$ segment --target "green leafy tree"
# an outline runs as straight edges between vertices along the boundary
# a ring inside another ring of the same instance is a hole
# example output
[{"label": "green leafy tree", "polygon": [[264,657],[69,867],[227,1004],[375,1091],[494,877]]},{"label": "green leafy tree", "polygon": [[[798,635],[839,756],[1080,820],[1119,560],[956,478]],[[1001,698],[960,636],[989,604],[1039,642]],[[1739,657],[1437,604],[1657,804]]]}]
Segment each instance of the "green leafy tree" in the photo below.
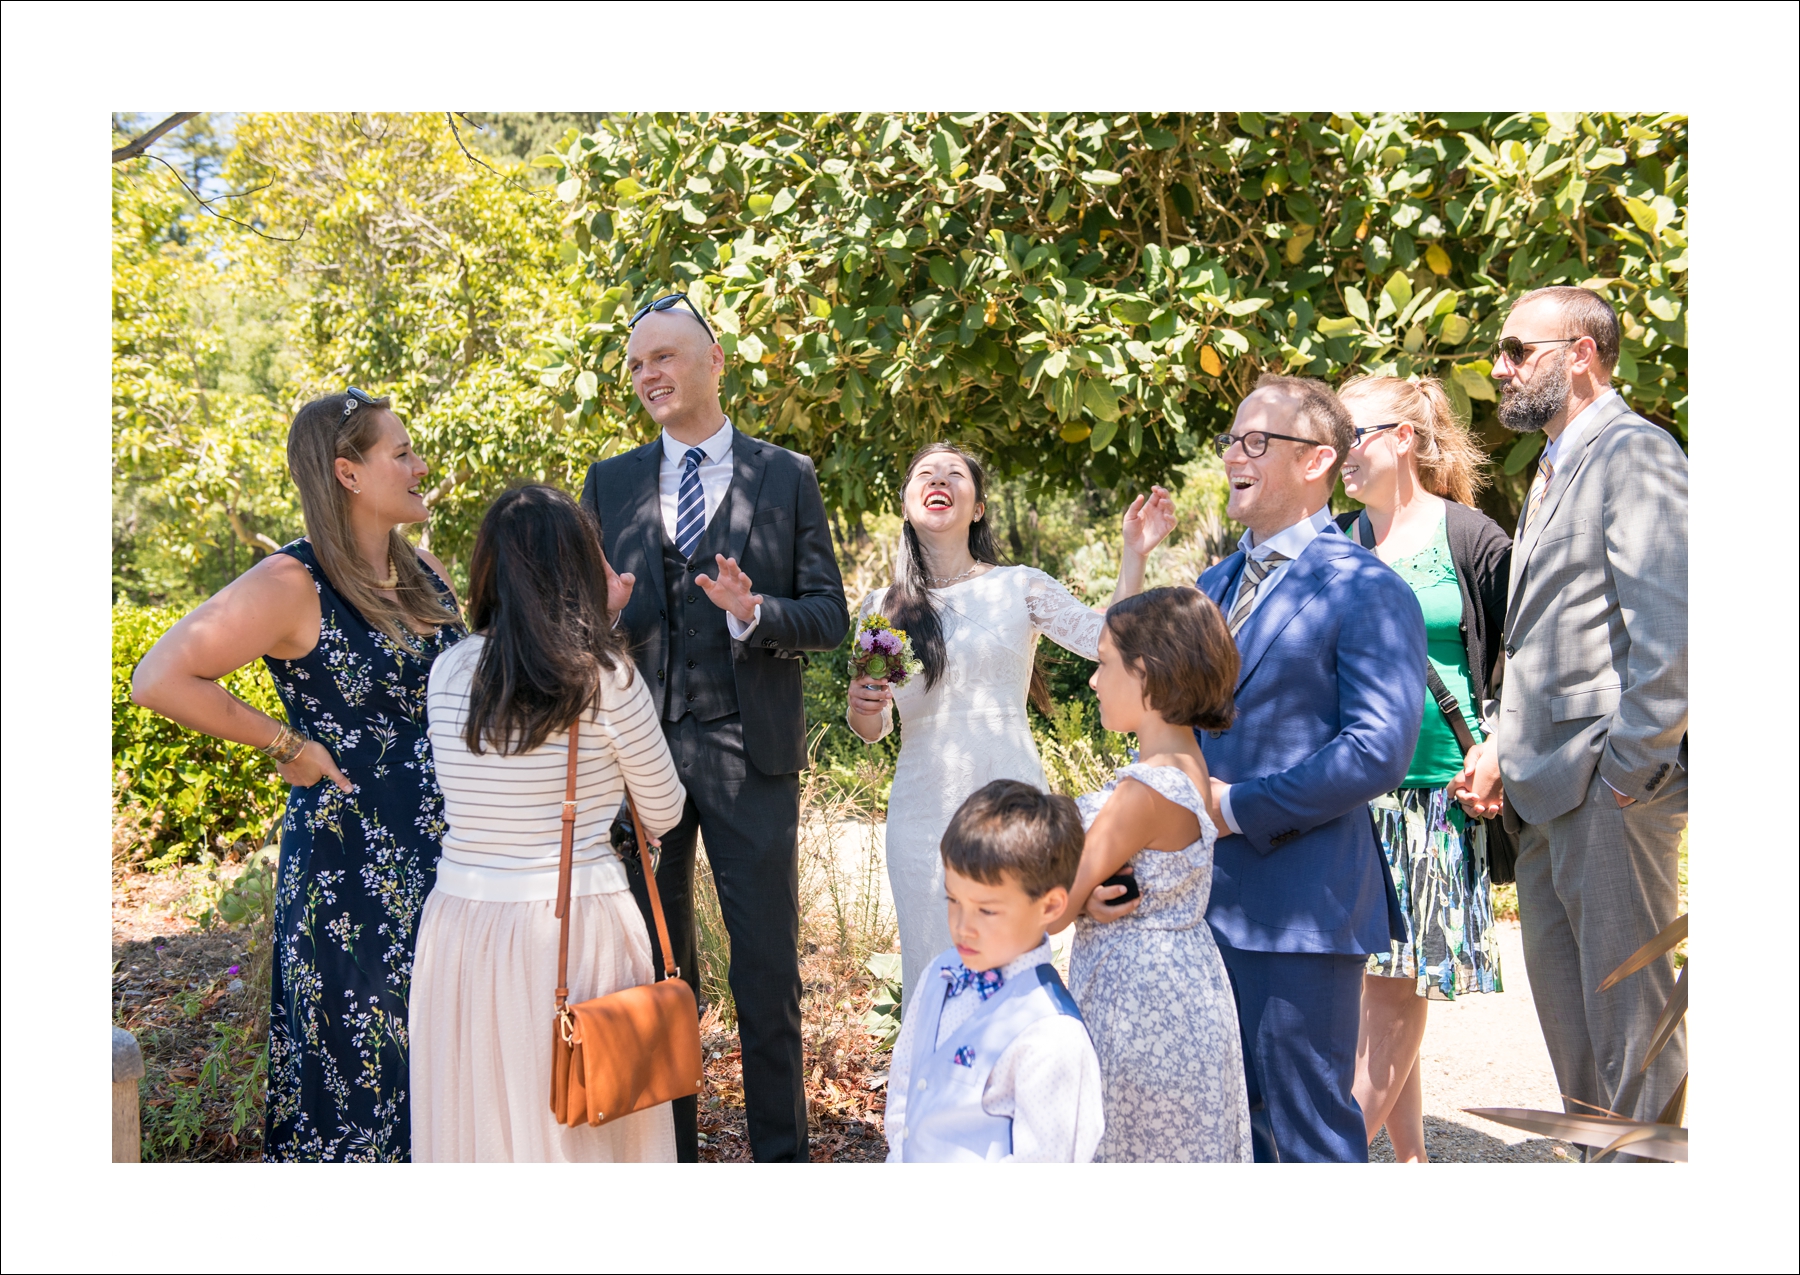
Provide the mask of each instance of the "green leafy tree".
[{"label": "green leafy tree", "polygon": [[534,162],[552,170],[579,312],[547,333],[537,364],[558,405],[578,423],[621,422],[647,436],[622,365],[627,322],[636,305],[668,287],[687,289],[713,317],[730,359],[726,388],[738,424],[815,457],[831,503],[851,514],[891,504],[898,464],[919,443],[948,435],[981,448],[1006,472],[1065,490],[1167,476],[1217,429],[1260,372],[1278,368],[1334,380],[1349,374],[1434,372],[1496,444],[1486,352],[1512,299],[1536,285],[1576,282],[1609,295],[1627,317],[1619,377],[1635,406],[1685,439],[1686,123],[1682,116],[1542,115],[725,114],[613,116]]}]

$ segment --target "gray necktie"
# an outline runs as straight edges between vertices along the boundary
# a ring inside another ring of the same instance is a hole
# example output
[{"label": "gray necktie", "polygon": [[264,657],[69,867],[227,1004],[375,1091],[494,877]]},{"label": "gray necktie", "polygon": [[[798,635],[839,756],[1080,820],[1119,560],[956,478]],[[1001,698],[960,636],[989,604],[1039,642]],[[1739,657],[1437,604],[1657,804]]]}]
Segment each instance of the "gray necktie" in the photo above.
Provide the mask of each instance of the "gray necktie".
[{"label": "gray necktie", "polygon": [[1229,621],[1229,631],[1235,637],[1253,611],[1259,588],[1266,577],[1281,563],[1289,561],[1287,556],[1273,551],[1261,559],[1247,557],[1236,600]]}]

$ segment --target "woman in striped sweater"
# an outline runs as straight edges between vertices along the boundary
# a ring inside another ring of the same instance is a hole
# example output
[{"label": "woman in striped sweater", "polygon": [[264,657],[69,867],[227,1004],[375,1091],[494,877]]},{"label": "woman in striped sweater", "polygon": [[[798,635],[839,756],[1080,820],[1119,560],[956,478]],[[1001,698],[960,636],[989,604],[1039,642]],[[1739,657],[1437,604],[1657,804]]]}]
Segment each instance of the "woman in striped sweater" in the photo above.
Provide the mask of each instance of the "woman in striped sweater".
[{"label": "woman in striped sweater", "polygon": [[572,881],[569,993],[573,1003],[652,981],[651,940],[609,839],[609,829],[628,789],[647,836],[659,836],[679,821],[686,797],[646,688],[610,622],[607,568],[593,519],[560,490],[531,485],[502,494],[484,517],[472,557],[468,616],[472,635],[434,665],[428,692],[429,733],[448,823],[436,885],[425,903],[416,950],[410,1011],[413,1153],[417,1161],[674,1161],[672,1117],[667,1103],[596,1127],[563,1127],[551,1115],[550,1087],[559,923],[555,912],[570,721],[580,716]]}]

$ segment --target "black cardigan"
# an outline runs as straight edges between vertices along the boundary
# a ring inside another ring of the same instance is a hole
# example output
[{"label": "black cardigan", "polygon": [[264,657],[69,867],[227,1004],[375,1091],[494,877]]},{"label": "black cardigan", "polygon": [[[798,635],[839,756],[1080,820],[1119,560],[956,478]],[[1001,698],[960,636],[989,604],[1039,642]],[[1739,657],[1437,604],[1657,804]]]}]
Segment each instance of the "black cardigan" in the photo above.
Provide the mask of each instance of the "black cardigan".
[{"label": "black cardigan", "polygon": [[[1472,706],[1477,717],[1483,716],[1483,703],[1495,693],[1499,683],[1498,668],[1503,647],[1502,635],[1509,583],[1512,540],[1497,523],[1477,509],[1446,498],[1446,533],[1462,599],[1462,628],[1471,676],[1478,702]],[[1363,544],[1354,527],[1361,511],[1352,511],[1336,516],[1336,525]]]}]

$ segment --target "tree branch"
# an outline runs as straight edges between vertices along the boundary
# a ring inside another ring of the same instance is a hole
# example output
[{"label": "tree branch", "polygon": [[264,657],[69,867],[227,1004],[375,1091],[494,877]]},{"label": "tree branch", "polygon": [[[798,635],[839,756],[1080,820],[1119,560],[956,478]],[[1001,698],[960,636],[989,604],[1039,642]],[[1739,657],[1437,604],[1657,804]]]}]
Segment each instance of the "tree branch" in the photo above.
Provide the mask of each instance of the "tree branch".
[{"label": "tree branch", "polygon": [[111,162],[115,164],[142,155],[151,145],[165,134],[198,115],[198,111],[173,114],[142,135],[123,146],[113,148]]},{"label": "tree branch", "polygon": [[[469,160],[499,177],[504,181],[527,193],[535,196],[548,194],[547,191],[531,189],[496,169],[473,154],[463,142],[456,124],[456,115],[461,113],[446,112],[446,118],[449,123],[455,140],[459,148]],[[463,119],[479,130],[483,127],[463,114]]]},{"label": "tree branch", "polygon": [[[220,212],[212,206],[212,202],[204,198],[186,182],[179,169],[157,155],[141,154],[142,158],[154,160],[169,168],[182,186],[194,199],[200,207],[212,215],[242,227],[268,240],[280,242],[294,242],[302,238],[310,227],[310,218],[297,235],[288,237],[269,234],[248,223]],[[235,198],[267,188],[267,184],[254,190],[231,195],[224,195],[217,198]]]}]

